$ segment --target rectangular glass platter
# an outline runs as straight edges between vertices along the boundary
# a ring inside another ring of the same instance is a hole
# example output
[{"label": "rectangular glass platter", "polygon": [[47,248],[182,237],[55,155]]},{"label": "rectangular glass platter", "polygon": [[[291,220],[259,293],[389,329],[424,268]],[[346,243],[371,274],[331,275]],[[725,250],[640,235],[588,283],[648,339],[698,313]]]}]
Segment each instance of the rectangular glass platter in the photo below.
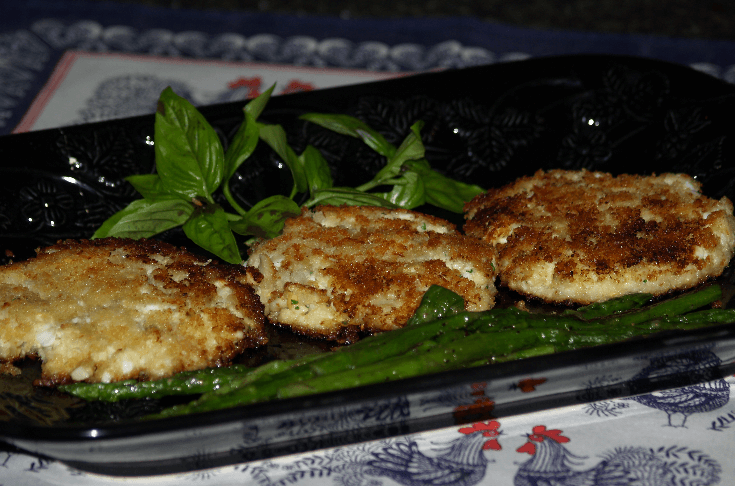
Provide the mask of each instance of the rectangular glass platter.
[{"label": "rectangular glass platter", "polygon": [[[354,86],[274,97],[260,120],[283,125],[297,153],[310,143],[325,152],[338,185],[355,185],[379,169],[381,161],[358,142],[308,126],[297,117],[306,112],[333,112],[358,116],[394,143],[400,142],[413,122],[423,120],[427,160],[435,167],[458,179],[493,188],[544,168],[586,169],[620,173],[686,172],[699,179],[707,196],[735,198],[734,136],[729,124],[735,103],[735,87],[685,67],[644,59],[603,56],[573,56],[539,59],[418,75]],[[730,374],[735,366],[735,322],[694,331],[661,334],[633,341],[477,368],[446,372],[403,381],[162,420],[140,420],[150,410],[140,402],[84,415],[67,397],[53,391],[32,389],[6,376],[0,385],[0,439],[19,448],[66,462],[78,468],[110,474],[154,474],[191,470],[439,428],[481,419],[511,415],[701,382]],[[134,118],[0,137],[0,241],[6,262],[31,256],[34,249],[64,238],[88,238],[100,223],[136,196],[123,177],[153,171],[153,116]],[[291,185],[289,177],[273,154],[259,148],[231,186],[244,208]],[[200,108],[226,144],[242,120],[242,102]],[[733,292],[730,268],[718,279],[728,296]],[[162,237],[176,244],[185,243],[180,233],[172,232]],[[460,224],[462,216],[434,213]]]}]

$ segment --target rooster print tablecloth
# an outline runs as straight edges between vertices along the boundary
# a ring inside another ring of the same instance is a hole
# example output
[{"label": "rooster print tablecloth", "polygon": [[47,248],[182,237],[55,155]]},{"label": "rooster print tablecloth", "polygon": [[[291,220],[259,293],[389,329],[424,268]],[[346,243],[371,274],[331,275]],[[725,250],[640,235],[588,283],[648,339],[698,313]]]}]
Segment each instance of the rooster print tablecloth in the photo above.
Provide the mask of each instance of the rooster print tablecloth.
[{"label": "rooster print tablecloth", "polygon": [[484,420],[429,432],[212,469],[180,474],[149,477],[110,477],[82,472],[59,463],[16,452],[0,452],[0,476],[3,484],[38,486],[65,484],[86,485],[126,484],[147,485],[286,485],[391,486],[449,485],[580,486],[644,485],[661,486],[735,484],[735,469],[731,457],[735,419],[733,392],[735,379],[729,378],[622,399],[605,400],[505,418]]}]

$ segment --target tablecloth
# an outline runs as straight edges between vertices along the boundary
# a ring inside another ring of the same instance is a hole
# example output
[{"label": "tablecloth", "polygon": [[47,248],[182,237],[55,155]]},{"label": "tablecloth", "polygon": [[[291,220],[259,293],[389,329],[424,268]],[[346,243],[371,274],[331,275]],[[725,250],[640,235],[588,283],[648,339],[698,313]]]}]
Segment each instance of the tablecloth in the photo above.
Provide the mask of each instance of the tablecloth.
[{"label": "tablecloth", "polygon": [[367,485],[570,485],[699,485],[732,484],[735,472],[731,457],[735,411],[732,400],[734,379],[729,377],[702,384],[623,399],[604,400],[500,419],[485,420],[435,431],[279,457],[218,468],[176,474],[145,477],[116,477],[82,472],[59,463],[16,452],[0,452],[0,477],[3,484],[38,486],[72,484],[76,486],[118,484],[165,486],[187,484],[218,485]]},{"label": "tablecloth", "polygon": [[[350,19],[251,12],[199,11],[148,7],[131,3],[35,0],[27,2],[4,2],[0,19],[0,134],[52,126],[63,119],[40,120],[48,98],[63,82],[63,75],[82,58],[110,56],[109,64],[137,58],[149,67],[127,72],[128,78],[97,71],[89,75],[85,86],[72,97],[67,105],[57,107],[66,117],[66,123],[92,121],[106,117],[128,116],[151,111],[162,84],[174,84],[200,104],[231,100],[248,95],[248,83],[257,82],[260,71],[288,66],[332,78],[327,81],[285,76],[278,78],[280,90],[310,89],[383,77],[387,74],[453,68],[547,56],[583,53],[641,56],[687,65],[735,83],[735,42],[572,31],[536,30],[486,22],[468,17],[444,18]],[[241,74],[216,79],[204,89],[194,80],[204,71],[212,72],[215,67],[202,61],[222,63],[222,70],[236,70],[236,63],[243,63]],[[276,80],[271,73],[261,76],[261,84]],[[68,95],[63,89],[60,98]]]}]

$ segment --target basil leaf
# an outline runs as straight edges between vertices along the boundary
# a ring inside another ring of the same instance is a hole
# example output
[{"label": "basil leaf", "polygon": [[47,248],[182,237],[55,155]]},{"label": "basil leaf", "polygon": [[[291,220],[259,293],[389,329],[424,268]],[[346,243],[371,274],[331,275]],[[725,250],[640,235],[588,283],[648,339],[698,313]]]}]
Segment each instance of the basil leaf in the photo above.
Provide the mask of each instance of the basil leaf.
[{"label": "basil leaf", "polygon": [[397,206],[407,209],[411,209],[420,206],[426,202],[426,193],[424,183],[421,177],[418,173],[411,171],[407,171],[394,183],[394,187],[392,191],[383,195],[386,199]]},{"label": "basil leaf", "polygon": [[423,159],[416,161],[409,161],[403,166],[421,175],[425,188],[426,202],[435,206],[461,214],[464,210],[464,204],[476,196],[485,192],[483,188],[477,185],[467,184],[450,178],[443,175],[430,167],[427,161]]},{"label": "basil leaf", "polygon": [[224,180],[228,182],[235,172],[245,160],[250,157],[255,150],[259,139],[259,128],[254,117],[245,111],[243,122],[238,129],[233,139],[224,156]]},{"label": "basil leaf", "polygon": [[333,185],[333,181],[330,169],[326,160],[315,146],[308,145],[302,154],[298,158],[308,182],[309,191],[311,195],[318,190],[331,188]]},{"label": "basil leaf", "polygon": [[280,195],[275,195],[260,201],[249,210],[242,218],[230,222],[230,226],[233,232],[243,235],[253,235],[262,238],[272,238],[279,235],[282,231],[285,221],[289,217],[293,217],[298,216],[301,212],[300,207],[294,201],[287,197]]},{"label": "basil leaf", "polygon": [[311,207],[318,205],[341,205],[364,206],[378,206],[390,208],[398,207],[382,196],[370,193],[363,192],[356,189],[339,187],[333,188],[316,191],[312,198],[304,205]]},{"label": "basil leaf", "polygon": [[242,262],[237,243],[229,225],[228,218],[224,210],[218,204],[210,204],[195,209],[191,217],[184,223],[183,228],[185,235],[199,246],[212,253],[221,259],[229,263],[238,264]]},{"label": "basil leaf", "polygon": [[309,113],[299,117],[299,118],[316,124],[338,133],[361,139],[366,144],[373,150],[386,157],[391,157],[396,151],[395,147],[391,144],[379,133],[360,120],[352,116],[336,114]]},{"label": "basil leaf", "polygon": [[261,125],[259,134],[261,139],[267,143],[281,158],[287,165],[291,172],[294,182],[294,188],[291,194],[307,192],[309,188],[308,180],[304,169],[292,148],[288,144],[284,129],[279,125]]},{"label": "basil leaf", "polygon": [[221,183],[224,172],[224,157],[222,145],[215,131],[194,106],[183,98],[175,94],[171,88],[167,88],[161,93],[155,118],[154,132],[156,164],[157,172],[161,179],[164,187],[170,192],[182,195],[187,198],[202,198],[212,202],[211,195]]},{"label": "basil leaf", "polygon": [[160,177],[156,174],[146,174],[142,175],[135,175],[124,178],[125,180],[131,184],[145,199],[154,200],[166,195],[170,195],[163,186]]},{"label": "basil leaf", "polygon": [[434,284],[429,286],[416,310],[406,323],[404,327],[414,326],[429,322],[434,320],[447,318],[465,311],[465,302],[463,297],[453,291]]},{"label": "basil leaf", "polygon": [[175,196],[166,196],[155,200],[138,199],[132,202],[125,208],[109,218],[98,229],[91,238],[114,237],[139,239],[149,237],[182,224],[190,217],[194,210],[193,204]]},{"label": "basil leaf", "polygon": [[246,104],[243,110],[244,118],[224,156],[224,180],[229,180],[237,169],[255,150],[259,137],[259,128],[256,122],[257,118],[261,114],[267,103],[275,86],[275,84],[266,91]]},{"label": "basil leaf", "polygon": [[258,118],[264,109],[270,98],[275,88],[276,84],[274,83],[273,85],[257,97],[251,100],[245,105],[244,109],[247,114],[251,115],[254,119]]},{"label": "basil leaf", "polygon": [[404,163],[409,160],[420,159],[424,157],[425,149],[420,136],[420,130],[423,126],[423,122],[420,121],[411,126],[411,131],[393,155],[389,157],[386,164],[376,175],[371,183],[360,186],[361,190],[367,187],[374,187],[389,179],[396,177],[400,174]]}]

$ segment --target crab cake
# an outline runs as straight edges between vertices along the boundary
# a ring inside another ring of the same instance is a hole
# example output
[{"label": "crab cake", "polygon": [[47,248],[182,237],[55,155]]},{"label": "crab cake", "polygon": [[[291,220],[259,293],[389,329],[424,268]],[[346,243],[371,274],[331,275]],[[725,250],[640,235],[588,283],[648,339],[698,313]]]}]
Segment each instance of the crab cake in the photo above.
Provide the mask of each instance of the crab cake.
[{"label": "crab cake", "polygon": [[711,277],[720,275],[733,255],[735,243],[735,222],[732,202],[725,197],[715,200],[702,196],[698,182],[686,174],[663,174],[656,176],[621,175],[616,177],[602,172],[552,170],[521,178],[506,186],[478,196],[465,205],[465,232],[494,246],[498,252],[498,270],[501,283],[523,294],[552,302],[588,304],[631,293],[644,292],[659,295],[674,290],[690,288]]},{"label": "crab cake", "polygon": [[265,343],[263,308],[253,290],[245,281],[242,266],[226,266],[201,259],[185,251],[158,241],[107,238],[98,240],[64,241],[38,251],[37,257],[0,268],[0,360],[9,363],[27,356],[35,356],[42,360],[42,377],[39,384],[50,385],[74,381],[109,382],[127,379],[158,379],[178,372],[228,364],[233,357],[248,347]]},{"label": "crab cake", "polygon": [[246,264],[248,275],[265,306],[265,312],[270,321],[290,327],[298,333],[340,341],[355,340],[359,331],[376,332],[396,329],[403,326],[418,306],[425,291],[434,283],[464,296],[468,310],[484,310],[493,307],[495,291],[494,284],[495,274],[492,248],[475,239],[460,234],[454,225],[441,219],[408,210],[347,206],[321,206],[312,210],[304,209],[299,217],[287,219],[282,236],[262,242],[253,248]]}]

